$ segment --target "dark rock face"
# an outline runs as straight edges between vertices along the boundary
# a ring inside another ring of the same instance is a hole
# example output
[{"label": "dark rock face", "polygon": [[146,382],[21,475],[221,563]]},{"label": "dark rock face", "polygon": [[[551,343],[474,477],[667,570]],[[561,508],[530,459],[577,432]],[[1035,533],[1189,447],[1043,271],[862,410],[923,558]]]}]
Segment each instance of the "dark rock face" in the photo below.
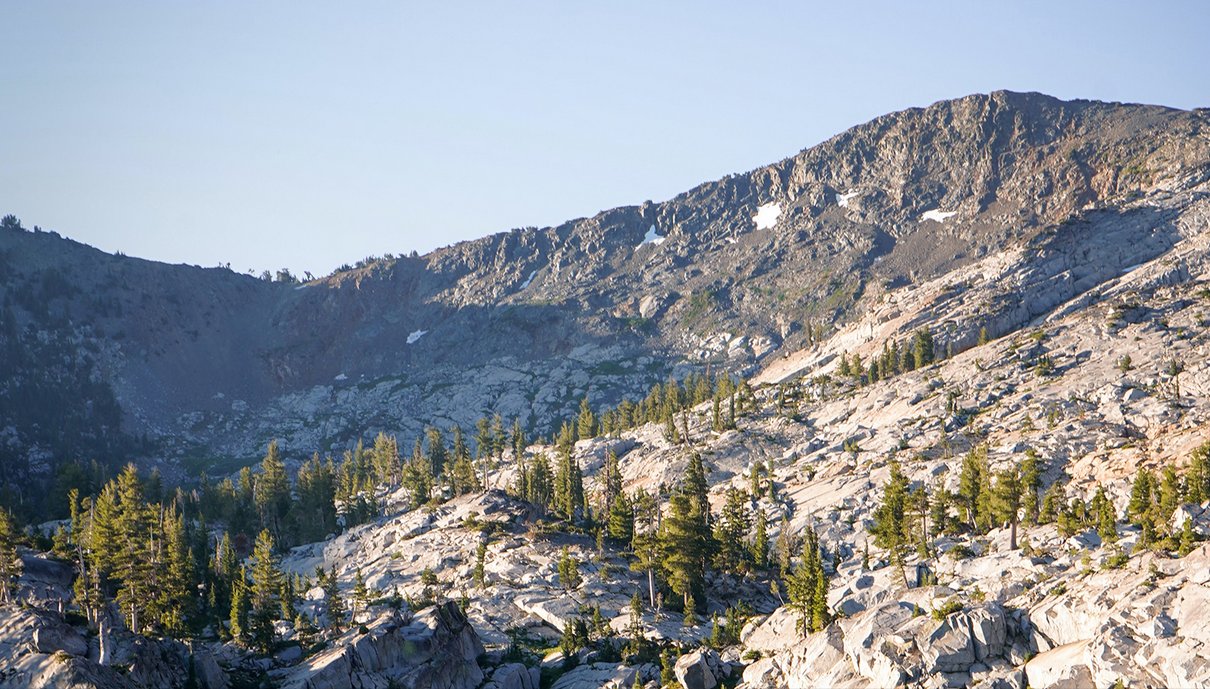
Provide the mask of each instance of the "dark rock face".
[{"label": "dark rock face", "polygon": [[[183,454],[253,458],[272,436],[295,455],[344,447],[362,433],[386,430],[411,438],[428,422],[470,424],[480,415],[498,412],[543,430],[587,395],[598,405],[632,395],[688,365],[750,373],[775,354],[805,345],[808,332],[859,311],[887,287],[934,276],[1021,242],[1094,242],[1121,205],[1143,194],[1178,195],[1210,176],[1210,119],[1205,112],[1081,101],[1063,102],[1042,95],[1001,92],[947,101],[878,118],[768,167],[701,185],[670,200],[614,209],[549,228],[514,230],[413,257],[381,260],[304,285],[269,283],[219,269],[172,266],[108,255],[45,233],[0,232],[0,303],[6,303],[9,347],[26,328],[54,334],[79,354],[80,376],[113,388],[127,434],[148,436]],[[11,466],[30,467],[56,459],[24,424],[0,422]],[[1028,320],[1031,310],[1006,308],[996,323]],[[1078,294],[1079,273],[1070,273],[1070,292]]]}]

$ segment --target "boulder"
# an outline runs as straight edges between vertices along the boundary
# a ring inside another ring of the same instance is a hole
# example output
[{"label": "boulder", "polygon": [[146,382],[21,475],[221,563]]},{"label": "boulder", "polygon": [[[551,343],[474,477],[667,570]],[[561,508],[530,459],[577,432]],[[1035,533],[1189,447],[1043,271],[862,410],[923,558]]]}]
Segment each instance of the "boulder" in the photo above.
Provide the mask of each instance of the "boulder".
[{"label": "boulder", "polygon": [[971,638],[973,642],[976,659],[980,662],[1003,656],[1007,639],[1007,623],[1003,608],[997,605],[991,605],[962,613],[959,617],[969,625]]},{"label": "boulder", "polygon": [[699,649],[681,656],[675,664],[674,672],[678,682],[684,689],[714,689],[718,684],[716,673],[718,669],[719,660],[717,654],[711,650],[703,650]]},{"label": "boulder", "polygon": [[36,652],[50,654],[60,651],[76,656],[85,656],[88,652],[88,645],[84,638],[74,629],[67,625],[51,624],[34,629],[31,648]]},{"label": "boulder", "polygon": [[491,678],[482,689],[539,689],[540,679],[540,672],[538,668],[530,668],[520,663],[510,663],[498,667],[492,674]]},{"label": "boulder", "polygon": [[936,672],[951,673],[966,672],[976,661],[975,647],[971,637],[970,626],[964,615],[956,614],[947,617],[930,633],[917,638],[917,644],[920,649],[925,669],[931,673]]},{"label": "boulder", "polygon": [[551,685],[551,689],[630,689],[639,670],[636,668],[618,664],[602,662],[582,665],[576,667],[561,676]]},{"label": "boulder", "polygon": [[1024,665],[1027,684],[1032,689],[1082,689],[1093,686],[1092,674],[1084,658],[1089,641],[1085,640],[1061,646],[1039,654]]}]

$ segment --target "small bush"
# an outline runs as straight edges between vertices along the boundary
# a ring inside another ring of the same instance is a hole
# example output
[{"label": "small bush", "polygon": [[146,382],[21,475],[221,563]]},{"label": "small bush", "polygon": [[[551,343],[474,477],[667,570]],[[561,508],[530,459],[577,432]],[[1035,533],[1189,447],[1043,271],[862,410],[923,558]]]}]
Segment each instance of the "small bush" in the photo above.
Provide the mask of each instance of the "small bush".
[{"label": "small bush", "polygon": [[941,621],[951,614],[959,612],[963,610],[963,606],[961,602],[955,598],[951,598],[945,602],[939,607],[933,609],[931,615],[934,620]]}]

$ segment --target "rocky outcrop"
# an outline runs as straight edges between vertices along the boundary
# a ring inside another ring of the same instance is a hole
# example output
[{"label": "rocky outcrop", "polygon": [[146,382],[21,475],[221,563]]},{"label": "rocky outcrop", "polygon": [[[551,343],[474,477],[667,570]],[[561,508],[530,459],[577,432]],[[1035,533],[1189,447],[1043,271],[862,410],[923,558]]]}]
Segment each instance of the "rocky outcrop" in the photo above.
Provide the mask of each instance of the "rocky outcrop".
[{"label": "rocky outcrop", "polygon": [[423,610],[407,622],[397,613],[385,613],[368,625],[365,634],[355,628],[332,642],[331,647],[307,659],[288,673],[280,685],[289,689],[359,689],[363,687],[393,686],[408,689],[473,689],[483,683],[484,675],[477,662],[484,649],[477,635],[457,606],[452,601]]}]

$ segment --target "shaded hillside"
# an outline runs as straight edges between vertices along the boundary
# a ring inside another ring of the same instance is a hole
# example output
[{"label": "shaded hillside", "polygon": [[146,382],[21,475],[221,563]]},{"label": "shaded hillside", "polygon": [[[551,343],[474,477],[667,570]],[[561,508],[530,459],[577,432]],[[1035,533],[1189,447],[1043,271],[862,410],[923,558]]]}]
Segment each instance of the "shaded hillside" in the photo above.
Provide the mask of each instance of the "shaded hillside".
[{"label": "shaded hillside", "polygon": [[[226,270],[164,265],[100,252],[49,233],[0,231],[1,289],[18,329],[56,333],[90,352],[98,382],[111,384],[129,434],[160,440],[171,455],[250,458],[274,435],[295,455],[341,448],[363,433],[386,430],[411,438],[429,421],[466,424],[495,411],[542,432],[589,394],[595,405],[611,402],[693,366],[752,373],[777,352],[800,348],[880,300],[887,289],[938,276],[1009,247],[1066,236],[1067,228],[1093,224],[1080,241],[1096,241],[1098,223],[1143,195],[1167,194],[1177,215],[1187,190],[1210,177],[1210,122],[1206,112],[1057,99],[997,91],[886,115],[768,167],[702,185],[668,201],[618,208],[551,228],[514,230],[413,257],[382,260],[303,285],[262,281]],[[997,322],[1002,330],[1020,326],[1030,315],[1009,313]]]}]

